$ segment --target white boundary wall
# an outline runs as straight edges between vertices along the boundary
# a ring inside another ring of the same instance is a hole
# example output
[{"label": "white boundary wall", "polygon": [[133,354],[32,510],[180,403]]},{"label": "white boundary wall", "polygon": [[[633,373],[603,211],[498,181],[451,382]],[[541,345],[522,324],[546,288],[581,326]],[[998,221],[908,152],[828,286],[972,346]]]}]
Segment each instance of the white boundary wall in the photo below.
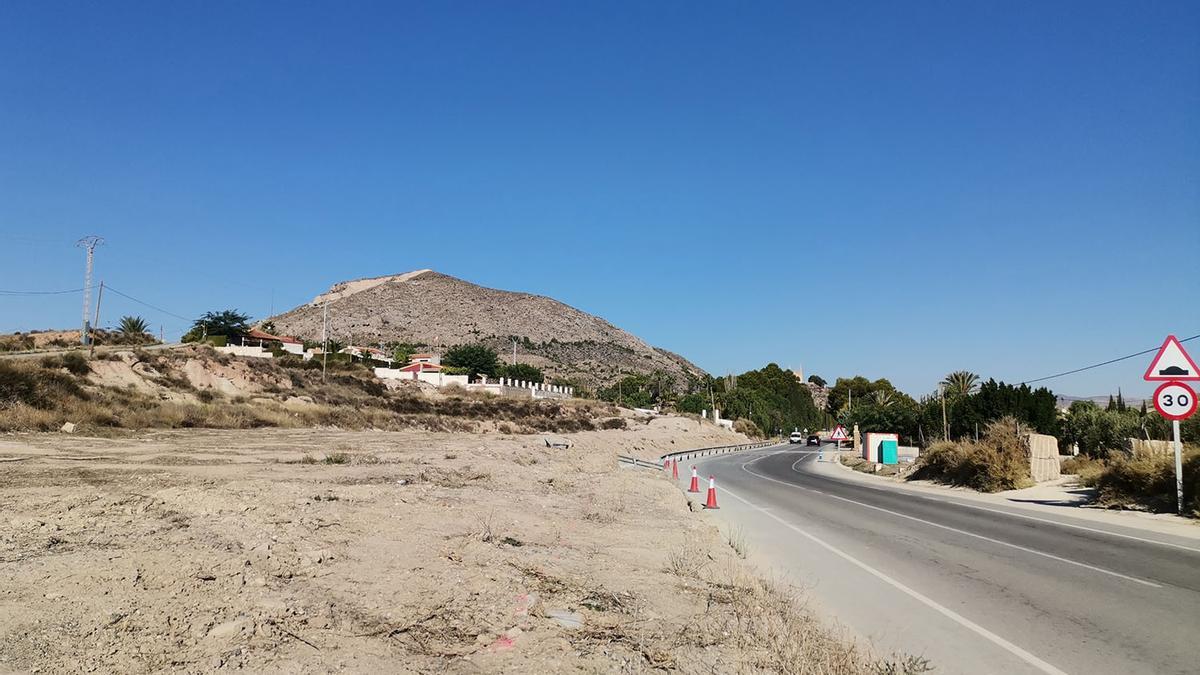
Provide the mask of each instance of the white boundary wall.
[{"label": "white boundary wall", "polygon": [[378,367],[374,369],[374,374],[381,379],[388,379],[418,381],[441,387],[453,385],[468,387],[468,377],[464,375],[446,375],[442,373],[429,373],[407,372],[397,369]]},{"label": "white boundary wall", "polygon": [[236,356],[273,359],[273,354],[269,351],[265,351],[262,346],[257,345],[253,346],[231,345],[215,348],[217,352]]}]

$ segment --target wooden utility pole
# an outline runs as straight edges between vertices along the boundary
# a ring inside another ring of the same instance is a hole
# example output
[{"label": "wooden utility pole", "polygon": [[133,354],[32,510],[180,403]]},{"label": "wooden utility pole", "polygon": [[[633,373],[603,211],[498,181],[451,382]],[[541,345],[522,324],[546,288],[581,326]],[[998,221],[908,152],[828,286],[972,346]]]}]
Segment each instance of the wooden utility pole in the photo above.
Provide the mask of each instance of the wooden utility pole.
[{"label": "wooden utility pole", "polygon": [[944,385],[939,385],[939,389],[941,401],[943,421],[944,440],[948,441],[948,420],[946,410],[944,391]]}]

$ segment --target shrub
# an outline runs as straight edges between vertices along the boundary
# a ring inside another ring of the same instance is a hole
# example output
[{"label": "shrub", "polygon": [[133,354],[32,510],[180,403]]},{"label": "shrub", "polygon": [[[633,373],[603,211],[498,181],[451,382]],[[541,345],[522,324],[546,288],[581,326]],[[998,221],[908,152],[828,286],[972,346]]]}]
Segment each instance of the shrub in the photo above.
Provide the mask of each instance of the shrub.
[{"label": "shrub", "polygon": [[602,429],[610,430],[625,429],[627,426],[625,418],[619,417],[604,420],[600,425]]},{"label": "shrub", "polygon": [[22,404],[35,408],[48,409],[69,399],[86,399],[86,395],[73,378],[56,370],[32,368],[24,364],[16,364],[0,361],[0,410]]},{"label": "shrub", "polygon": [[759,438],[764,435],[760,428],[751,420],[743,419],[739,419],[734,422],[734,431],[738,432],[750,437]]},{"label": "shrub", "polygon": [[90,373],[90,369],[88,365],[86,357],[80,352],[74,351],[65,354],[53,356],[48,356],[41,359],[41,365],[45,368],[53,369],[62,368],[77,376],[85,376]]},{"label": "shrub", "polygon": [[501,377],[510,378],[515,380],[540,383],[544,382],[544,376],[541,370],[529,364],[523,364],[519,363],[499,367],[499,374]]},{"label": "shrub", "polygon": [[442,366],[466,368],[472,377],[478,375],[495,376],[499,370],[500,366],[496,352],[481,344],[459,345],[451,348],[442,356]]},{"label": "shrub", "polygon": [[980,442],[940,442],[933,444],[921,456],[909,479],[926,479],[948,484],[969,487],[986,493],[1023,487],[1031,484],[1029,459],[1023,440],[1028,430],[1009,417],[990,422]]},{"label": "shrub", "polygon": [[[1127,507],[1142,508],[1157,512],[1174,512],[1176,508],[1176,489],[1173,454],[1116,459],[1093,479],[1100,503],[1113,507]],[[1188,448],[1183,462],[1184,506],[1185,514],[1200,518],[1200,452],[1194,448]]]},{"label": "shrub", "polygon": [[1064,474],[1078,475],[1084,485],[1094,485],[1097,478],[1106,468],[1106,462],[1084,455],[1069,457],[1061,462],[1060,470]]}]

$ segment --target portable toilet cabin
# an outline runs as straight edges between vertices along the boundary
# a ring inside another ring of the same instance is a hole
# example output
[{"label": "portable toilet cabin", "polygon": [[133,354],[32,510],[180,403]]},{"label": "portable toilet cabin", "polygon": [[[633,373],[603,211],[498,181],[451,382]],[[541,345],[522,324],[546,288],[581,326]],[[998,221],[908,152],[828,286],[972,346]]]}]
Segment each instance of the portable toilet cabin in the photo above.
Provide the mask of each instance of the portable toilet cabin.
[{"label": "portable toilet cabin", "polygon": [[898,441],[894,439],[885,439],[880,442],[879,449],[880,463],[887,465],[894,465],[898,463]]},{"label": "portable toilet cabin", "polygon": [[898,460],[898,445],[899,441],[898,434],[888,433],[869,432],[864,435],[862,458],[872,463],[896,464]]}]

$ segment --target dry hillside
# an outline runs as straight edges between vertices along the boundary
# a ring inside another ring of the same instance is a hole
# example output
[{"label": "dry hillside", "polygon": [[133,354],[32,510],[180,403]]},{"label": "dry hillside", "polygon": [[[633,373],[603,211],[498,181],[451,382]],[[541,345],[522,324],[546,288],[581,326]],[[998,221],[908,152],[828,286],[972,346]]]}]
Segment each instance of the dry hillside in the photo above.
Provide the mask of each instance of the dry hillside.
[{"label": "dry hillside", "polygon": [[586,386],[610,383],[623,373],[648,373],[659,370],[671,375],[681,390],[689,380],[703,376],[703,371],[678,355],[656,348],[605,321],[547,297],[486,288],[428,269],[404,274],[338,283],[311,303],[272,318],[280,333],[315,340],[321,338],[323,302],[328,301],[331,332],[335,339],[363,344],[398,342],[427,346],[484,342],[508,357],[514,336],[519,342],[518,361],[538,366],[550,376],[568,378]]}]

